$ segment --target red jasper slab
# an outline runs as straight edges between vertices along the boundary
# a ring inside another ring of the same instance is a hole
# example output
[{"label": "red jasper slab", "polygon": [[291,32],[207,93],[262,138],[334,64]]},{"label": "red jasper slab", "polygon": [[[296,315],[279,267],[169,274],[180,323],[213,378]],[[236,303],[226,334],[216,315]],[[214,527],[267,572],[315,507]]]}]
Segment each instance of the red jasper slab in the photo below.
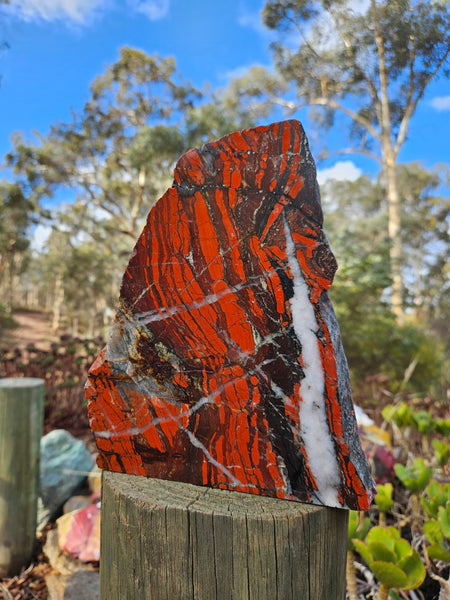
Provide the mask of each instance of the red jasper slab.
[{"label": "red jasper slab", "polygon": [[99,452],[98,463],[104,469],[313,503],[357,509],[368,509],[375,488],[357,434],[346,363],[334,314],[327,293],[337,266],[322,228],[322,213],[314,163],[301,124],[293,120],[236,132],[184,154],[176,165],[173,185],[152,208],[123,277],[119,308],[106,346],[90,370],[86,391],[90,421]]}]

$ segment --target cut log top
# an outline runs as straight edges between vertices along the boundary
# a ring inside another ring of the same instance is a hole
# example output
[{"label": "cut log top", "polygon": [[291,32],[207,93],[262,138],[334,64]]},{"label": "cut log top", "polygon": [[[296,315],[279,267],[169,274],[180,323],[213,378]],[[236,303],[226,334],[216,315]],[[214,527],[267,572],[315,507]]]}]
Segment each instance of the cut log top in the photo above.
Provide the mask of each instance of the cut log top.
[{"label": "cut log top", "polygon": [[249,516],[272,520],[275,513],[277,519],[296,517],[322,513],[324,509],[320,506],[309,504],[302,504],[261,496],[191,485],[191,484],[154,479],[150,479],[129,475],[115,476],[108,472],[103,472],[104,482],[108,486],[113,486],[115,493],[124,497],[129,501],[134,501],[151,505],[155,502],[162,504],[167,508],[173,508],[218,516]]},{"label": "cut log top", "polygon": [[25,378],[0,378],[0,388],[29,388],[36,387],[40,386],[44,384],[44,380],[39,378],[23,377]]}]

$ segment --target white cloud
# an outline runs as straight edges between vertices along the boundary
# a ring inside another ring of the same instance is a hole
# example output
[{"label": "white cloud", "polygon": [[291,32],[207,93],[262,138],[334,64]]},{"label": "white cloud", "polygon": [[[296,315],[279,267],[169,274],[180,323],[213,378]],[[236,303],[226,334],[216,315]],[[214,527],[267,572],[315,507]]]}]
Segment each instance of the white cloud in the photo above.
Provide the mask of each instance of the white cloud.
[{"label": "white cloud", "polygon": [[10,4],[6,5],[3,9],[6,13],[17,17],[26,21],[68,21],[80,25],[86,24],[98,11],[98,9],[108,3],[108,0],[15,0]]},{"label": "white cloud", "polygon": [[34,230],[32,235],[31,244],[31,249],[36,252],[41,252],[44,248],[47,241],[49,237],[52,232],[52,227],[45,225],[39,224]]},{"label": "white cloud", "polygon": [[[122,1],[112,0],[14,0],[9,4],[1,7],[2,13],[27,21],[55,21],[64,22],[69,25],[85,25],[89,23],[100,13],[108,9],[118,8]],[[169,13],[170,5],[170,0],[125,0],[132,12],[142,14],[152,21],[162,19]]]},{"label": "white cloud", "polygon": [[239,78],[245,75],[248,71],[252,65],[248,63],[248,65],[236,67],[237,68],[226,70],[221,76],[222,79],[227,81],[227,82],[231,80],[232,79]]},{"label": "white cloud", "polygon": [[128,4],[135,12],[143,14],[148,18],[153,21],[159,20],[163,18],[168,15],[170,7],[170,0],[127,0]]},{"label": "white cloud", "polygon": [[438,96],[432,99],[430,103],[432,107],[436,110],[441,111],[446,111],[450,110],[450,95],[446,96]]},{"label": "white cloud", "polygon": [[362,175],[362,170],[355,165],[352,161],[338,161],[332,167],[321,170],[318,170],[317,175],[318,183],[322,185],[329,180],[341,180],[354,181]]},{"label": "white cloud", "polygon": [[243,27],[247,27],[256,31],[260,33],[261,31],[266,29],[263,24],[261,19],[261,15],[259,11],[258,12],[250,11],[244,8],[241,8],[238,18],[238,23]]},{"label": "white cloud", "polygon": [[273,31],[265,26],[262,20],[261,12],[263,4],[261,4],[261,10],[255,11],[250,10],[245,7],[241,6],[239,11],[238,20],[238,24],[243,27],[250,29],[266,40],[274,40],[276,36],[276,32]]}]

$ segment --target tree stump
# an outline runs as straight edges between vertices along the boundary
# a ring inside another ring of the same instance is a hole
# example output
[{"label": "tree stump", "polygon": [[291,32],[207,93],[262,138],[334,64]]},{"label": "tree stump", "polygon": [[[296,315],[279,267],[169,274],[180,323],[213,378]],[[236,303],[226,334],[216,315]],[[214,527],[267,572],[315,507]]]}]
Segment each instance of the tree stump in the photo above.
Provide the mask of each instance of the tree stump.
[{"label": "tree stump", "polygon": [[21,568],[29,563],[32,557],[35,541],[39,479],[40,440],[42,435],[44,384],[43,379],[29,378],[0,378],[0,577],[16,575]]},{"label": "tree stump", "polygon": [[348,512],[343,510],[197,486],[184,483],[150,479],[121,473],[103,472],[101,555],[101,600],[345,600],[345,566]]}]

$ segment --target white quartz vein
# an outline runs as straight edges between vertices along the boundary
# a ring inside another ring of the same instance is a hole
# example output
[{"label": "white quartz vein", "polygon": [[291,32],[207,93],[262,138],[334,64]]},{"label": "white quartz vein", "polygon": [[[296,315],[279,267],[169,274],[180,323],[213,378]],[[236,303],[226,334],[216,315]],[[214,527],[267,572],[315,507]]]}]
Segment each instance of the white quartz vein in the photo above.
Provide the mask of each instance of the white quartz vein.
[{"label": "white quartz vein", "polygon": [[301,381],[300,386],[301,401],[299,410],[300,432],[311,470],[318,486],[318,494],[321,501],[327,506],[341,506],[337,492],[340,482],[339,469],[327,420],[324,399],[324,390],[325,386],[322,361],[320,355],[317,336],[318,326],[313,307],[309,297],[309,290],[304,279],[296,254],[295,246],[289,226],[285,216],[283,214],[286,243],[286,252],[289,265],[293,278],[293,288],[294,294],[290,301],[291,306],[293,327],[302,347],[302,355],[304,366],[304,377]]},{"label": "white quartz vein", "polygon": [[242,486],[242,482],[237,479],[229,470],[229,469],[220,463],[211,455],[207,449],[195,436],[192,432],[187,429],[183,428],[183,430],[188,436],[193,446],[197,447],[202,451],[208,461],[215,466],[225,474],[235,486]]},{"label": "white quartz vein", "polygon": [[250,284],[245,281],[230,288],[228,288],[219,293],[206,295],[200,300],[194,301],[188,305],[186,304],[180,304],[165,308],[159,308],[156,310],[138,313],[135,313],[136,323],[138,325],[142,324],[146,325],[150,323],[160,321],[171,317],[182,312],[189,312],[193,310],[202,308],[206,306],[214,304],[226,296],[250,287],[256,284]]}]

